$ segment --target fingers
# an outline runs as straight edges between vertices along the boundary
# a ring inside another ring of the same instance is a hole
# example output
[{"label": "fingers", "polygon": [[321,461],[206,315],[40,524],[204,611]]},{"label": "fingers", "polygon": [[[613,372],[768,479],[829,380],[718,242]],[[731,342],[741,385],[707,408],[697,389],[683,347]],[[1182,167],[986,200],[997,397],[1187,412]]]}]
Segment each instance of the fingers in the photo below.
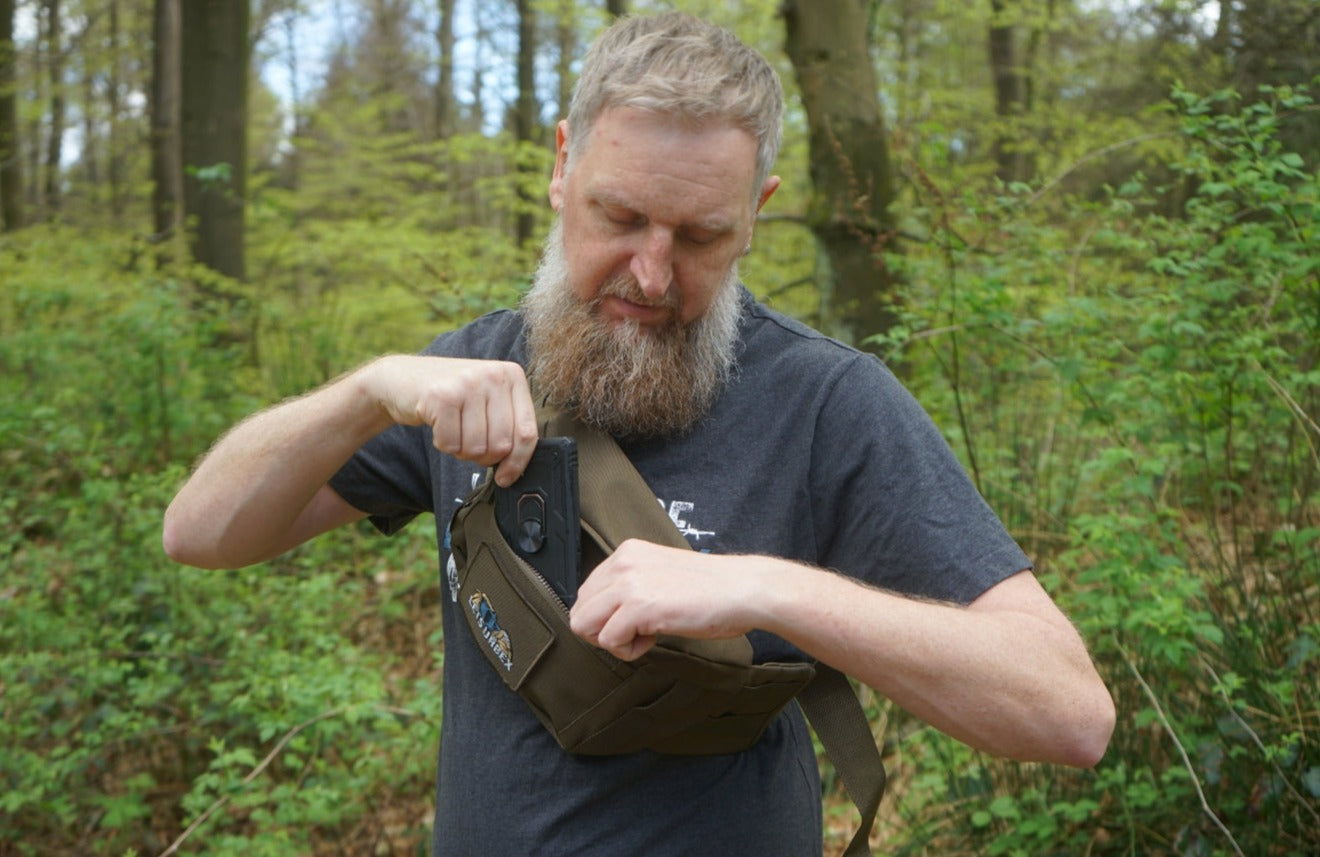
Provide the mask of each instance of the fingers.
[{"label": "fingers", "polygon": [[624,609],[624,605],[614,604],[612,608],[602,599],[585,602],[579,598],[570,615],[570,628],[581,638],[625,661],[635,660],[655,645],[658,636],[653,633],[641,633],[638,619],[629,616],[631,611]]},{"label": "fingers", "polygon": [[617,645],[612,645],[597,643],[598,646],[605,649],[621,660],[628,661],[636,660],[652,648],[656,643],[657,637],[653,635],[636,636],[625,643]]},{"label": "fingers", "polygon": [[510,415],[511,422],[508,431],[510,442],[507,453],[500,458],[494,475],[496,483],[503,487],[507,487],[520,475],[526,467],[535,449],[538,433],[535,409],[525,377],[520,371],[521,391],[513,394],[510,401],[511,408]]},{"label": "fingers", "polygon": [[523,367],[511,362],[424,357],[407,357],[390,364],[391,377],[382,403],[397,423],[431,426],[434,446],[442,452],[485,466],[497,466],[496,479],[502,486],[511,483],[523,471],[534,450],[538,434],[534,406]]},{"label": "fingers", "polygon": [[447,402],[443,418],[433,425],[437,446],[442,450],[484,466],[497,466],[495,477],[498,484],[506,487],[521,474],[532,454],[538,435],[534,407],[525,375],[521,367],[513,363],[486,363],[469,367],[460,396]]},{"label": "fingers", "polygon": [[621,545],[612,558],[608,558],[594,569],[582,584],[570,613],[570,628],[578,636],[624,660],[634,660],[654,644],[655,635],[641,631],[634,616],[639,612],[635,597],[629,594],[626,570],[622,561],[625,546]]},{"label": "fingers", "polygon": [[570,626],[576,635],[624,660],[634,660],[653,647],[659,634],[701,638],[731,637],[750,629],[736,624],[736,602],[721,570],[728,557],[710,557],[630,538],[619,546],[614,553],[592,571],[583,583],[570,614]]}]

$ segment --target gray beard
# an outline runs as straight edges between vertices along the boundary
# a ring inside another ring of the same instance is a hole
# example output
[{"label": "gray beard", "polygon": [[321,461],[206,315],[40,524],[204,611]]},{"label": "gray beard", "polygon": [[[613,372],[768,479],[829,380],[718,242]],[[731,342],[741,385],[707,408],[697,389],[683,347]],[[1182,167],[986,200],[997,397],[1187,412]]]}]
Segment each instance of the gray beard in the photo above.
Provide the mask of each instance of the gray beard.
[{"label": "gray beard", "polygon": [[642,304],[649,303],[632,277],[615,278],[603,284],[594,300],[579,301],[569,281],[561,223],[557,218],[546,240],[541,261],[521,305],[528,329],[529,379],[536,393],[588,424],[618,437],[650,437],[683,434],[705,416],[734,369],[740,305],[736,264],[732,266],[704,315],[686,325],[677,320],[676,296],[668,295],[666,305],[675,310],[670,321],[661,327],[646,327],[633,321],[611,324],[598,313],[602,297],[614,294]]}]

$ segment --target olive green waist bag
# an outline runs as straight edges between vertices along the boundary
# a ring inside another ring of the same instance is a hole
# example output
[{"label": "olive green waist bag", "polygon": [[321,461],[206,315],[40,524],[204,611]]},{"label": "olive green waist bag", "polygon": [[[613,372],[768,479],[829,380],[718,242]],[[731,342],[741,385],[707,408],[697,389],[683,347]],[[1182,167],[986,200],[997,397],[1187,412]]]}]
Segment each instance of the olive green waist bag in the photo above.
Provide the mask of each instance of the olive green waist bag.
[{"label": "olive green waist bag", "polygon": [[[825,665],[799,662],[753,664],[749,638],[705,640],[663,636],[639,659],[627,663],[578,637],[570,630],[568,610],[550,585],[506,543],[496,524],[493,480],[488,479],[463,502],[451,523],[451,546],[458,573],[460,603],[479,648],[507,686],[520,695],[565,751],[588,755],[612,755],[646,750],[674,754],[701,755],[735,753],[753,745],[786,704],[798,697],[864,821],[846,854],[868,854],[867,837],[884,786],[884,770],[867,720],[845,676]],[[680,548],[690,547],[612,438],[558,414],[544,425],[543,435],[569,435],[577,440],[584,568],[590,568],[628,537]]]}]

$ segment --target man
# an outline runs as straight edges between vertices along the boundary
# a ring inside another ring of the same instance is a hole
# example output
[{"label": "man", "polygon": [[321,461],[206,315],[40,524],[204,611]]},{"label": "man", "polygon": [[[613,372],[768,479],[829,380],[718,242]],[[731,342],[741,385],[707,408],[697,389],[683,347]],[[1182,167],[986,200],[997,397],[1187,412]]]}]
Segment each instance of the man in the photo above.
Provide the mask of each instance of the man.
[{"label": "man", "polygon": [[573,631],[623,659],[637,658],[662,634],[714,638],[750,633],[760,660],[819,659],[865,682],[921,718],[971,745],[1002,756],[1088,766],[1103,756],[1114,721],[1113,705],[1078,635],[1034,579],[1025,556],[979,497],[929,419],[880,363],[757,304],[737,280],[736,263],[750,245],[756,214],[779,185],[770,171],[779,143],[782,92],[767,62],[729,34],[679,14],[616,22],[587,56],[568,119],[560,124],[549,198],[557,215],[534,284],[519,312],[497,312],[436,340],[422,356],[384,356],[303,398],[282,404],[237,426],[203,460],[166,513],[164,540],[171,557],[197,566],[230,567],[264,560],[333,527],[369,516],[387,534],[422,512],[434,512],[447,576],[442,586],[446,657],[434,848],[436,854],[820,854],[820,787],[809,734],[796,706],[782,713],[752,749],[729,755],[578,757],[565,753],[487,664],[465,627],[443,538],[452,512],[486,467],[505,486],[525,467],[538,436],[529,386],[615,436],[697,552],[628,541],[585,579],[572,612]]}]

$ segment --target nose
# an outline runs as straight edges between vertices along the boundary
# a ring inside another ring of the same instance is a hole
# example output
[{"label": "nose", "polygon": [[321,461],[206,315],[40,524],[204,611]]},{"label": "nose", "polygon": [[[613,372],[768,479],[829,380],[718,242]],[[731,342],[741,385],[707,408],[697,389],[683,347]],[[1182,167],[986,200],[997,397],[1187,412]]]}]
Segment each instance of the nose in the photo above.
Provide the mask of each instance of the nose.
[{"label": "nose", "polygon": [[634,254],[630,264],[630,270],[643,293],[650,299],[659,300],[668,292],[673,280],[673,237],[666,231],[659,228],[652,228],[647,230],[642,239],[642,244]]}]

